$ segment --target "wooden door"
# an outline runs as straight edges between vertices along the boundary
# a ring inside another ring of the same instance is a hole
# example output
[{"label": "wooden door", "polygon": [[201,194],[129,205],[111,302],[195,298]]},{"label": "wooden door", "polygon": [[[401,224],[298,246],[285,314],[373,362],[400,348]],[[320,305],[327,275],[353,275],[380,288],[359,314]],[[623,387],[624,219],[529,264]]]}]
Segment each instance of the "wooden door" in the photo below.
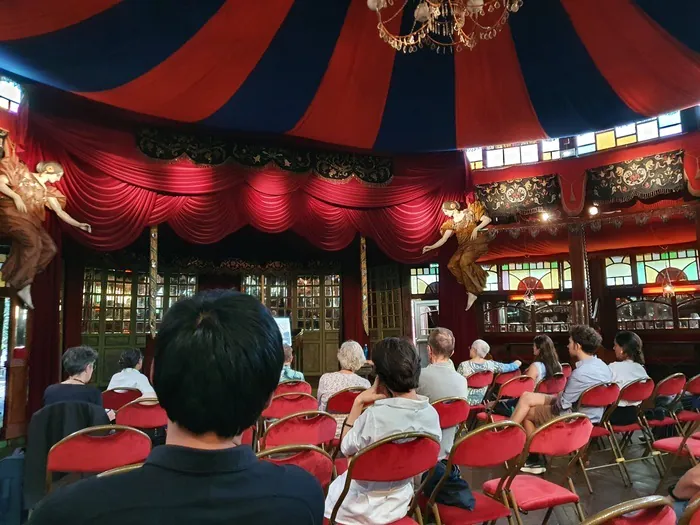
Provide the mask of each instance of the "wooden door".
[{"label": "wooden door", "polygon": [[369,268],[368,275],[370,288],[369,299],[369,310],[370,342],[373,344],[387,337],[401,337],[403,333],[403,320],[402,289],[399,269],[398,265],[393,264]]}]

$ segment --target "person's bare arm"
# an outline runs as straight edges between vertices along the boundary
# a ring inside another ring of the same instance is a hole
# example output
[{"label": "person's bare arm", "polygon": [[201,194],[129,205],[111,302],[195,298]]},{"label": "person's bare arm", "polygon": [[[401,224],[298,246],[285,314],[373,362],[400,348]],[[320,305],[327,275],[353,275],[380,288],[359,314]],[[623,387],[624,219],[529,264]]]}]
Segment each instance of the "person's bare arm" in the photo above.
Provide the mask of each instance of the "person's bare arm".
[{"label": "person's bare arm", "polygon": [[423,253],[427,253],[429,251],[439,248],[445,244],[453,234],[453,230],[446,230],[442,237],[435,243],[431,245],[425,246],[423,249]]},{"label": "person's bare arm", "polygon": [[700,464],[699,464],[689,470],[682,476],[673,489],[673,495],[680,500],[689,500],[696,496],[700,491]]},{"label": "person's bare arm", "polygon": [[91,233],[91,226],[86,223],[81,223],[76,220],[66,212],[63,210],[58,201],[55,197],[50,197],[48,200],[49,207],[54,211],[61,220],[72,226],[80,229],[89,233]]},{"label": "person's bare arm", "polygon": [[538,370],[534,363],[527,368],[527,369],[525,373],[526,376],[531,377],[537,384],[538,374]]}]

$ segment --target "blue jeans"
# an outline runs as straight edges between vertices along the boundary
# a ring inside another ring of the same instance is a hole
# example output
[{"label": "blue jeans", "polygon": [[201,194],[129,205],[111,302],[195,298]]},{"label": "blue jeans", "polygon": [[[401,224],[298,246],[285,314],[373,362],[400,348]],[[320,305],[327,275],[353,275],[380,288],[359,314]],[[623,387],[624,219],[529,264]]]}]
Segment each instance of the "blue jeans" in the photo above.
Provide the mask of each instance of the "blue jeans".
[{"label": "blue jeans", "polygon": [[689,503],[689,500],[685,500],[677,501],[674,500],[673,507],[675,513],[678,521],[680,519]]}]

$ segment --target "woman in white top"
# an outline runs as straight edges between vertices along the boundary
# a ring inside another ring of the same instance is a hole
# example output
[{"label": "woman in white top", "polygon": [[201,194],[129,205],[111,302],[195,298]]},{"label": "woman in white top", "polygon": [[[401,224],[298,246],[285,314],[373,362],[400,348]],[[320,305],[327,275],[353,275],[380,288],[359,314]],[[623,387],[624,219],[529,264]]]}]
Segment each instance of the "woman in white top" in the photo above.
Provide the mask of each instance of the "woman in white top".
[{"label": "woman in white top", "polygon": [[342,344],[338,351],[337,356],[341,370],[337,372],[323,374],[320,379],[317,392],[317,396],[319,403],[319,410],[325,411],[328,400],[332,395],[342,390],[353,387],[358,387],[367,389],[371,386],[368,380],[356,374],[365,362],[364,352],[361,346],[356,341],[348,340]]},{"label": "woman in white top", "polygon": [[[644,367],[644,358],[642,348],[642,340],[635,332],[623,331],[615,336],[614,347],[617,362],[609,364],[613,380],[621,389],[633,381],[649,377]],[[610,422],[614,425],[628,425],[637,422],[637,407],[640,403],[630,403],[626,401],[621,401],[611,415]]]},{"label": "woman in white top", "polygon": [[129,349],[122,352],[119,360],[119,364],[121,371],[113,375],[108,386],[108,390],[124,388],[135,388],[141,391],[143,397],[156,397],[156,394],[147,377],[141,373],[143,362],[143,355],[139,349]]},{"label": "woman in white top", "polygon": [[[415,391],[419,383],[420,361],[417,352],[411,343],[397,338],[388,338],[378,343],[372,353],[377,375],[374,385],[358,396],[348,417],[341,443],[341,451],[345,456],[350,457],[374,443],[393,434],[408,432],[424,432],[441,439],[441,431],[437,412],[430,404],[427,397],[417,395]],[[397,521],[406,515],[414,492],[413,479],[397,482],[364,482],[352,481],[336,517],[336,522],[346,525],[381,525]],[[347,473],[343,473],[330,485],[325,504],[325,517],[329,519],[345,485]]]},{"label": "woman in white top", "polygon": [[534,361],[526,370],[525,375],[533,378],[536,384],[546,378],[562,372],[562,368],[555,348],[553,342],[549,336],[545,335],[537,335],[533,341],[533,349]]}]

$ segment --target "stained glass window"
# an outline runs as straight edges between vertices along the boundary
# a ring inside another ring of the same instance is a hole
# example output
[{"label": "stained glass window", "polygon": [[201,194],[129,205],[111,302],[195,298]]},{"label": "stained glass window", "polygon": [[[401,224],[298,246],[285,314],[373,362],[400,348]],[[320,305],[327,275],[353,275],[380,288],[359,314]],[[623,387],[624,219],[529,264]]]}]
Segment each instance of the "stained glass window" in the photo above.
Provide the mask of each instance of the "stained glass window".
[{"label": "stained glass window", "polygon": [[88,334],[99,334],[100,330],[100,316],[102,300],[102,284],[103,274],[101,270],[87,268],[84,273],[83,290],[83,304],[82,327],[82,332]]},{"label": "stained glass window", "polygon": [[497,265],[482,265],[482,268],[487,271],[486,291],[498,291],[499,288],[498,283],[498,269]]},{"label": "stained glass window", "polygon": [[697,251],[690,249],[660,253],[650,253],[636,256],[637,276],[639,284],[663,284],[668,281],[675,282],[689,280],[693,281],[698,280],[698,272]]},{"label": "stained glass window", "polygon": [[428,267],[411,268],[410,272],[411,276],[411,291],[412,295],[438,294],[439,274],[439,264],[430,264]]},{"label": "stained glass window", "polygon": [[107,285],[105,299],[105,321],[104,332],[110,334],[131,334],[132,303],[132,291],[133,273],[130,271],[116,271],[112,270],[107,273]]},{"label": "stained glass window", "polygon": [[341,314],[340,303],[340,275],[326,275],[324,278],[324,297],[325,303],[324,322],[325,330],[340,330],[340,318]]},{"label": "stained glass window", "polygon": [[14,113],[18,112],[19,107],[22,97],[22,91],[20,85],[8,78],[0,76],[0,108]]},{"label": "stained glass window", "polygon": [[627,286],[633,284],[632,269],[631,261],[629,256],[613,256],[605,259],[606,282],[608,286]]},{"label": "stained glass window", "polygon": [[571,266],[569,261],[563,261],[563,287],[566,291],[573,288],[573,284],[571,272]]},{"label": "stained glass window", "polygon": [[522,262],[505,264],[501,266],[502,286],[504,290],[513,291],[525,291],[528,289],[533,289],[558,290],[560,287],[559,262],[555,261],[547,261],[543,262]]},{"label": "stained glass window", "polygon": [[321,304],[321,285],[320,276],[299,276],[297,279],[297,326],[299,329],[312,330],[320,330]]},{"label": "stained glass window", "polygon": [[291,306],[290,287],[287,277],[281,276],[267,276],[265,279],[266,290],[265,299],[266,304],[274,316],[279,317],[291,317]]},{"label": "stained glass window", "polygon": [[247,275],[243,277],[242,288],[242,292],[255,297],[260,300],[262,297],[261,290],[261,276],[257,275]]}]

